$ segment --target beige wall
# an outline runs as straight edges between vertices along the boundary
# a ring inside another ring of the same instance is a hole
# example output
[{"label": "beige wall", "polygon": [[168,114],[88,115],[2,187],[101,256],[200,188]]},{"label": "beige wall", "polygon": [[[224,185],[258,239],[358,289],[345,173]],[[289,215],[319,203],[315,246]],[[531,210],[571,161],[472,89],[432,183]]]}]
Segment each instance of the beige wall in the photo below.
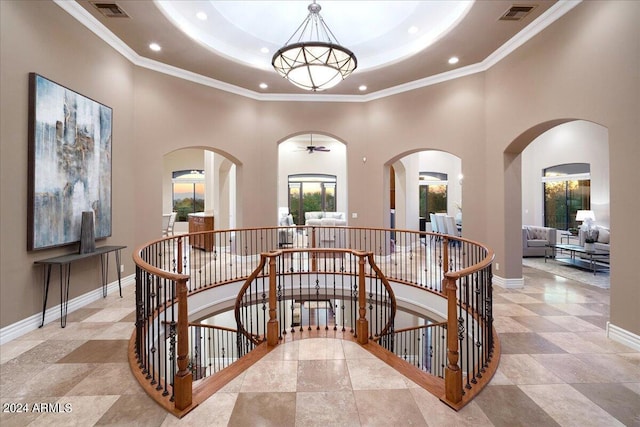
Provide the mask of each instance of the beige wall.
[{"label": "beige wall", "polygon": [[[28,72],[35,72],[113,108],[112,236],[99,244],[120,244],[129,246],[122,256],[126,275],[133,274],[132,249],[138,242],[133,237],[136,228],[134,170],[145,166],[134,157],[133,117],[134,67],[52,2],[30,1],[0,1],[0,195],[0,326],[3,327],[42,311],[42,270],[32,264],[36,260],[68,253],[73,247],[32,252],[26,251],[27,207],[27,174]],[[98,260],[94,259],[73,264],[70,299],[100,287],[100,273]],[[55,269],[47,306],[52,307],[59,303],[58,273]],[[111,267],[109,281],[115,280],[115,268]],[[112,254],[110,265],[115,266]]]},{"label": "beige wall", "polygon": [[[273,217],[262,212],[277,212],[277,145],[284,137],[303,132],[318,132],[336,137],[347,145],[349,211],[358,213],[358,219],[348,218],[353,226],[379,226],[388,224],[385,166],[412,152],[428,149],[444,150],[461,158],[464,181],[465,236],[491,244],[502,268],[495,274],[505,278],[522,277],[519,254],[521,215],[519,152],[540,132],[526,130],[551,120],[584,119],[599,123],[609,128],[611,171],[612,283],[612,323],[640,335],[637,305],[640,301],[634,241],[640,239],[633,215],[640,202],[629,197],[640,186],[638,170],[639,58],[638,2],[585,2],[489,71],[367,103],[260,102],[131,66],[55,5],[48,2],[2,2],[2,112],[2,220],[1,327],[39,312],[41,301],[40,277],[32,266],[32,260],[64,251],[30,254],[26,252],[26,130],[27,72],[36,71],[114,108],[114,236],[108,242],[127,244],[130,248],[125,257],[131,274],[130,249],[156,237],[160,222],[148,221],[162,213],[163,154],[184,147],[205,147],[222,154],[237,164],[238,226],[271,226]],[[88,266],[74,274],[72,290],[75,296],[97,285],[98,273]],[[628,46],[628,50],[609,47]]]},{"label": "beige wall", "polygon": [[524,147],[553,123],[577,119],[589,120],[607,127],[609,132],[611,226],[612,242],[611,259],[611,323],[640,335],[640,312],[637,308],[640,301],[640,274],[633,242],[640,240],[640,228],[628,225],[635,223],[634,214],[639,209],[640,198],[635,196],[640,185],[640,171],[637,166],[640,159],[638,137],[640,129],[640,31],[637,22],[640,17],[640,2],[613,1],[609,2],[584,2],[486,73],[487,155],[498,167],[487,168],[487,180],[492,190],[486,193],[488,204],[495,214],[487,216],[487,227],[500,264],[505,266],[504,277],[521,277],[520,246],[521,203],[520,192],[520,153]]}]

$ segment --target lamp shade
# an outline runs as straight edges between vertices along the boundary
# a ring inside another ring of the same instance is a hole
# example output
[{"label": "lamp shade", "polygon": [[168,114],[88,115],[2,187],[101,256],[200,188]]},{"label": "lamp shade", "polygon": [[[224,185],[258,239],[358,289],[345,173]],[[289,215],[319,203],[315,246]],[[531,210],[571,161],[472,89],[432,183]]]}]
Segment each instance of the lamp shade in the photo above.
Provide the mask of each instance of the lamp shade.
[{"label": "lamp shade", "polygon": [[576,214],[576,221],[584,221],[588,220],[595,221],[595,215],[593,211],[591,210],[578,210]]},{"label": "lamp shade", "polygon": [[318,91],[327,89],[336,85],[355,70],[357,62],[352,52],[341,46],[332,43],[314,42],[297,43],[286,46],[277,51],[273,58],[272,63],[277,72],[297,86],[307,90]]},{"label": "lamp shade", "polygon": [[306,90],[315,91],[321,91],[333,87],[351,74],[357,68],[357,60],[353,52],[339,44],[320,15],[321,7],[315,1],[307,7],[309,12],[307,17],[285,45],[275,53],[272,59],[272,65],[279,74],[295,85]]}]

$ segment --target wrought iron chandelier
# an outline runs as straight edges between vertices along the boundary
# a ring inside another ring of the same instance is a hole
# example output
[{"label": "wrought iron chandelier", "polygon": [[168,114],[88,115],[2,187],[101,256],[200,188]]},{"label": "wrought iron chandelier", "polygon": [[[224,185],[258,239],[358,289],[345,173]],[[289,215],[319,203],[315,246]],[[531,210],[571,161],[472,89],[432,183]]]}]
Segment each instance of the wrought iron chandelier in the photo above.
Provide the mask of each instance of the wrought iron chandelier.
[{"label": "wrought iron chandelier", "polygon": [[283,47],[276,52],[272,59],[272,65],[278,73],[295,85],[301,88],[312,91],[321,91],[333,87],[352,73],[357,68],[357,60],[353,52],[339,44],[337,40],[320,15],[321,6],[317,5],[315,1],[308,6],[309,14]]}]

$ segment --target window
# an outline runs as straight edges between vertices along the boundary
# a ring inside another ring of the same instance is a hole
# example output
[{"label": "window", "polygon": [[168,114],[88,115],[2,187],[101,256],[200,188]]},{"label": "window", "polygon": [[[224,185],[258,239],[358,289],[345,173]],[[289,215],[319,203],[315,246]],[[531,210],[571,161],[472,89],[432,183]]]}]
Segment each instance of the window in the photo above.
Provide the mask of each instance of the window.
[{"label": "window", "polygon": [[332,175],[316,174],[297,174],[288,176],[289,200],[289,210],[293,217],[295,225],[304,225],[305,219],[304,213],[313,211],[336,212],[336,195],[337,181],[336,176]]},{"label": "window", "polygon": [[559,165],[544,169],[542,178],[544,195],[544,225],[562,230],[579,227],[575,219],[577,210],[590,210],[590,165],[585,162]]},{"label": "window", "polygon": [[204,177],[204,171],[200,170],[184,170],[180,171],[174,171],[172,175],[173,210],[177,212],[176,221],[188,221],[188,213],[192,213],[204,211],[205,184]]},{"label": "window", "polygon": [[419,181],[419,217],[428,218],[430,213],[447,212],[447,193],[448,177],[446,173],[428,172],[420,172]]}]

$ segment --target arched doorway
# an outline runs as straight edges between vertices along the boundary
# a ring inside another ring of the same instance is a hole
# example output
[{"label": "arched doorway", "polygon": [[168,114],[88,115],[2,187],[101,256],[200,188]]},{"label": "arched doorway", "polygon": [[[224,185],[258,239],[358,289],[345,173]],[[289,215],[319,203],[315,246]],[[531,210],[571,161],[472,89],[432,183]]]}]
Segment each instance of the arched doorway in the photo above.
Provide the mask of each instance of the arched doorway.
[{"label": "arched doorway", "polygon": [[394,192],[389,191],[389,205],[391,209],[392,203],[391,197],[396,197],[393,202],[394,210],[395,228],[402,229],[425,229],[430,232],[429,219],[429,213],[440,213],[456,217],[460,223],[462,219],[462,164],[460,158],[447,152],[436,150],[423,150],[418,152],[406,153],[387,163],[389,175],[388,186],[391,187],[391,176],[393,172]]},{"label": "arched doorway", "polygon": [[[543,170],[559,165],[578,163],[590,164],[591,208],[597,212],[598,224],[609,228],[609,155],[608,132],[606,128],[596,123],[575,119],[561,119],[538,124],[519,135],[507,148],[504,153],[505,165],[505,205],[509,207],[505,212],[505,266],[497,270],[493,280],[503,287],[522,287],[524,283],[522,273],[522,238],[521,226],[530,223],[537,225],[545,225],[545,191]],[[560,230],[564,234],[568,230]]]},{"label": "arched doorway", "polygon": [[304,226],[305,220],[305,212],[313,211],[348,212],[346,145],[332,136],[316,133],[304,133],[287,138],[278,144],[278,215],[284,212],[292,214],[295,224]]},{"label": "arched doorway", "polygon": [[163,158],[162,199],[162,207],[163,213],[178,212],[174,232],[188,232],[188,213],[207,212],[215,217],[215,229],[223,229],[234,228],[236,224],[237,169],[234,160],[224,155],[203,147],[190,147],[181,149],[165,154]]}]

